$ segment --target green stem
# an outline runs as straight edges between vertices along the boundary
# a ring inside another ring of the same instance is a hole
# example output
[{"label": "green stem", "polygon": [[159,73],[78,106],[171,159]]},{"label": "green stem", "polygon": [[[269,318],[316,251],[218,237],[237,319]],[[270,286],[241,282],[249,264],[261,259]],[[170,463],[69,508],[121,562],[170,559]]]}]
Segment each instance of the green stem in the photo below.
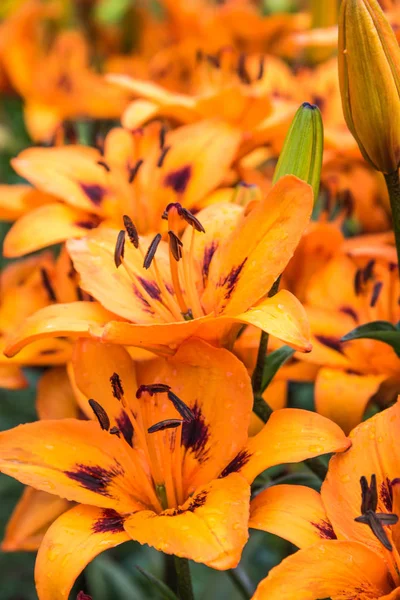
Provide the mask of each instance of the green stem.
[{"label": "green stem", "polygon": [[313,457],[315,458],[306,459],[304,462],[311,471],[323,482],[327,474],[328,468],[325,464],[320,457]]},{"label": "green stem", "polygon": [[395,239],[398,261],[400,266],[400,181],[398,169],[392,173],[384,174],[384,175],[389,195],[392,215],[393,227]]},{"label": "green stem", "polygon": [[[272,413],[272,410],[262,397],[263,390],[262,385],[263,375],[268,346],[269,334],[263,331],[261,333],[256,364],[252,378],[252,384],[254,400],[253,403],[253,412],[265,423],[267,422]],[[270,298],[278,292],[280,281],[280,275],[274,283],[268,295]]]},{"label": "green stem", "polygon": [[181,600],[194,600],[190,570],[188,559],[176,557],[174,557],[175,561],[175,568],[177,576],[178,586],[178,595]]},{"label": "green stem", "polygon": [[228,569],[227,573],[242,596],[244,598],[247,600],[251,599],[255,591],[255,587],[250,579],[248,575],[242,567],[239,566],[234,569]]}]

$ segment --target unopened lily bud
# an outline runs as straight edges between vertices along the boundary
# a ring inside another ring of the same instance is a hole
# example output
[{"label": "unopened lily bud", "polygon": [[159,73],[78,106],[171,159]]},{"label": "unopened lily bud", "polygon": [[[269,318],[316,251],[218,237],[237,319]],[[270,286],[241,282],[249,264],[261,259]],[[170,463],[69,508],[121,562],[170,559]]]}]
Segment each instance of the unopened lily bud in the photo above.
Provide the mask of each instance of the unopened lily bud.
[{"label": "unopened lily bud", "polygon": [[305,102],[300,107],[296,113],[286,137],[274,174],[273,183],[275,183],[281,178],[286,175],[294,175],[311,185],[314,193],[314,199],[318,198],[322,162],[323,148],[323,127],[321,114],[317,106]]},{"label": "unopened lily bud", "polygon": [[343,111],[348,126],[356,140],[365,159],[376,169],[384,173],[391,173],[397,170],[400,162],[400,52],[398,43],[389,23],[376,0],[342,0],[339,20],[339,77]]}]

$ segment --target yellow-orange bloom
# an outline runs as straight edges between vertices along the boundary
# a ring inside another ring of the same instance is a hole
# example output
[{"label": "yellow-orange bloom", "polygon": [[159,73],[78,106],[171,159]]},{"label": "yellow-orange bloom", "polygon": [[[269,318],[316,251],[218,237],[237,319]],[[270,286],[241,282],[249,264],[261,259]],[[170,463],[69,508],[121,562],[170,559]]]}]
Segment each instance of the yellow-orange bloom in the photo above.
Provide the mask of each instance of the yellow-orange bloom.
[{"label": "yellow-orange bloom", "polygon": [[[293,295],[284,290],[270,298],[267,294],[291,257],[309,220],[313,199],[312,187],[293,176],[284,176],[263,200],[246,208],[231,204],[217,204],[207,207],[195,217],[177,203],[167,206],[168,244],[158,233],[154,239],[139,238],[132,222],[126,218],[127,233],[102,228],[80,240],[68,240],[68,250],[81,279],[80,285],[103,306],[87,302],[56,305],[38,312],[23,324],[8,347],[7,354],[12,355],[34,340],[49,336],[72,335],[94,336],[106,341],[171,354],[182,341],[195,335],[218,345],[229,345],[234,341],[240,324],[253,324],[302,351],[310,351],[308,324],[303,308]],[[181,240],[178,233],[185,220],[189,223]]]},{"label": "yellow-orange bloom", "polygon": [[350,435],[352,445],[348,452],[331,458],[326,480],[322,485],[321,495],[312,489],[300,486],[281,485],[269,488],[256,497],[251,508],[250,526],[277,534],[289,540],[300,548],[298,552],[287,558],[260,584],[252,600],[315,600],[327,597],[337,600],[348,598],[396,600],[400,593],[400,536],[399,512],[400,508],[400,458],[397,441],[399,434],[400,405],[398,401],[393,407],[382,412],[357,427]]},{"label": "yellow-orange bloom", "polygon": [[248,441],[247,432],[253,401],[250,379],[243,365],[228,350],[215,348],[200,340],[192,340],[184,344],[173,358],[148,364],[137,383],[132,359],[122,347],[108,346],[89,339],[77,342],[73,359],[77,387],[87,396],[99,422],[70,419],[32,423],[0,434],[0,470],[35,488],[78,502],[78,506],[63,514],[49,529],[39,551],[36,566],[36,583],[39,600],[66,600],[75,579],[86,564],[102,551],[131,539],[148,544],[166,553],[193,559],[219,569],[234,567],[238,562],[248,534],[250,484],[261,471],[280,462],[296,462],[322,453],[346,450],[350,443],[338,426],[319,415],[306,411],[285,409],[274,414],[259,435]]}]

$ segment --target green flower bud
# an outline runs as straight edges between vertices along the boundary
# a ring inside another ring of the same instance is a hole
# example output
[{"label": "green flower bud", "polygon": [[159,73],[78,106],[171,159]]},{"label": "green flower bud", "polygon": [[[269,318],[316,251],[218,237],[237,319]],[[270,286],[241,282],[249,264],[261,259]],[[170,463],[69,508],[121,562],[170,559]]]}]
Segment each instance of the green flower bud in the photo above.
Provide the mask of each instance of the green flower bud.
[{"label": "green flower bud", "polygon": [[339,78],[343,110],[347,125],[355,138],[365,159],[376,169],[384,173],[391,173],[397,170],[400,162],[400,51],[398,43],[389,23],[376,0],[342,0],[339,20]]},{"label": "green flower bud", "polygon": [[295,175],[312,186],[314,194],[314,200],[317,199],[319,190],[323,151],[323,126],[321,114],[317,106],[305,102],[300,107],[296,113],[286,137],[274,174],[273,183],[275,183],[282,177],[289,174]]}]

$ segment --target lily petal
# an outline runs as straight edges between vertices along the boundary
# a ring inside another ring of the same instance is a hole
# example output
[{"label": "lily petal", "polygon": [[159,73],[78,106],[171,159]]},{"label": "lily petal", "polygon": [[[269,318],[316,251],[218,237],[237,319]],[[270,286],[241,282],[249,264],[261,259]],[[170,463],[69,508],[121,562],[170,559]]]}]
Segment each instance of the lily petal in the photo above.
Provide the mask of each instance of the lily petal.
[{"label": "lily petal", "polygon": [[351,446],[351,442],[337,425],[328,419],[310,411],[289,408],[274,411],[270,418],[261,431],[254,437],[250,439],[247,446],[239,454],[226,469],[224,473],[239,472],[251,483],[259,473],[272,466],[285,463],[299,462],[312,457],[332,452],[342,452]]},{"label": "lily petal", "polygon": [[383,560],[372,550],[366,546],[355,542],[335,541],[329,541],[300,550],[283,560],[281,564],[271,570],[269,576],[260,583],[252,600],[257,600],[316,600],[327,597],[376,599],[391,591],[386,565]]},{"label": "lily petal", "polygon": [[51,196],[24,184],[15,184],[11,185],[0,185],[0,219],[6,221],[14,221],[32,209],[55,200],[55,198]]},{"label": "lily petal", "polygon": [[103,509],[85,505],[74,507],[57,519],[47,532],[38,553],[35,569],[35,577],[37,592],[40,600],[68,600],[71,589],[76,579],[86,565],[100,553],[129,540],[129,536],[124,530],[122,517],[112,509]]},{"label": "lily petal", "polygon": [[203,295],[202,301],[208,312],[215,310],[217,314],[233,315],[244,311],[267,294],[277,278],[282,272],[292,256],[309,221],[313,203],[313,195],[311,187],[294,176],[285,176],[279,180],[266,197],[260,202],[246,215],[246,211],[236,228],[224,245],[219,247],[211,264],[208,285]]},{"label": "lily petal", "polygon": [[36,551],[38,548],[48,527],[62,514],[70,508],[71,504],[66,500],[42,491],[27,487],[24,491],[21,498],[16,506],[8,523],[6,529],[5,536],[1,545],[1,549],[6,552],[15,551]]},{"label": "lily petal", "polygon": [[276,485],[268,488],[256,496],[251,503],[249,527],[258,529],[272,533],[286,539],[300,548],[305,548],[317,543],[322,539],[336,539],[335,534],[327,516],[319,493],[311,488],[298,485]]},{"label": "lily petal", "polygon": [[360,423],[368,404],[372,397],[378,390],[381,383],[386,379],[385,375],[360,375],[349,373],[334,369],[322,368],[318,372],[315,384],[315,405],[317,412],[333,420],[347,433]]},{"label": "lily petal", "polygon": [[39,419],[43,420],[52,419],[75,418],[79,418],[79,409],[65,367],[55,367],[46,371],[39,381],[37,389],[36,409]]},{"label": "lily petal", "polygon": [[4,241],[4,255],[8,257],[17,257],[63,241],[70,238],[78,238],[87,235],[88,230],[98,226],[100,220],[97,216],[69,206],[58,203],[50,203],[38,207],[20,218],[11,228]]},{"label": "lily petal", "polygon": [[127,518],[124,525],[126,530],[133,539],[151,546],[168,554],[192,559],[219,570],[223,570],[235,567],[239,562],[242,550],[248,538],[249,485],[240,475],[234,474],[224,479],[215,480],[203,488],[199,488],[191,498],[177,509],[170,509],[158,515],[150,511],[140,511]]},{"label": "lily petal", "polygon": [[0,471],[13,477],[25,484],[40,490],[56,494],[67,499],[106,508],[113,508],[128,512],[141,506],[137,500],[138,494],[137,485],[138,475],[135,471],[130,453],[126,453],[124,446],[117,438],[100,429],[98,423],[81,421],[74,419],[63,419],[31,423],[0,433]]},{"label": "lily petal", "polygon": [[70,302],[72,303],[51,305],[45,307],[26,319],[10,340],[5,351],[6,356],[11,357],[18,353],[20,350],[33,341],[48,337],[55,337],[69,335],[89,336],[89,327],[103,325],[112,319],[117,318],[113,314],[104,309],[100,304],[89,302]]}]

